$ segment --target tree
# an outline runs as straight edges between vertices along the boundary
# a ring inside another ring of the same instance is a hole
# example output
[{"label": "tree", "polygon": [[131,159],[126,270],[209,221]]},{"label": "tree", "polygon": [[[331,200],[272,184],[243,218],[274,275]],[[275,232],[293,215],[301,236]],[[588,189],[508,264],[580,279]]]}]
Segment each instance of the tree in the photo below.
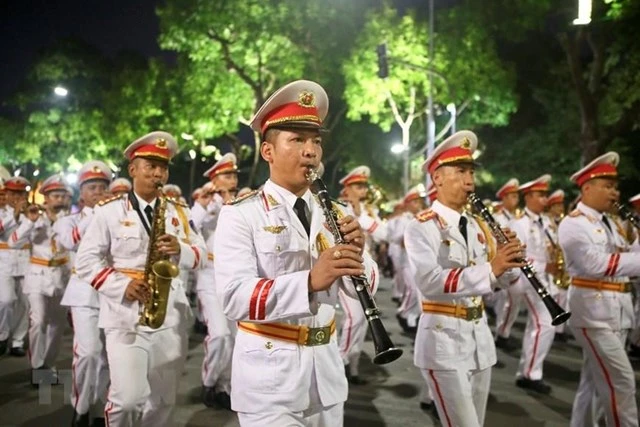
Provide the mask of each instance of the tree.
[{"label": "tree", "polygon": [[[395,9],[388,6],[369,14],[363,31],[358,38],[352,55],[344,66],[347,85],[345,96],[349,109],[347,115],[352,120],[367,119],[387,132],[395,124],[401,128],[403,146],[409,148],[411,139],[410,129],[416,119],[424,115],[429,87],[427,68],[433,73],[433,99],[441,107],[451,102],[459,105],[458,114],[465,112],[462,122],[471,125],[490,123],[494,125],[505,125],[516,106],[516,98],[513,85],[514,77],[512,70],[500,62],[494,44],[489,35],[481,26],[469,21],[462,22],[460,10],[454,9],[444,10],[438,20],[443,22],[442,29],[438,30],[434,56],[430,65],[427,53],[428,36],[425,23],[417,20],[415,14],[410,11],[401,17]],[[389,78],[381,80],[377,75],[376,46],[381,43],[387,43],[391,66]]]}]

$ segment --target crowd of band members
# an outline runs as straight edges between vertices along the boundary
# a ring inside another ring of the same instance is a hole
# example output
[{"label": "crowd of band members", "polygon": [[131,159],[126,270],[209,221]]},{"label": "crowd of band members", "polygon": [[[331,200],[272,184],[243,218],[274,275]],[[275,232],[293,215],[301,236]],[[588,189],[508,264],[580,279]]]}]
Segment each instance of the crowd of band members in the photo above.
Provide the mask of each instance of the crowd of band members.
[{"label": "crowd of band members", "polygon": [[[468,131],[457,132],[439,145],[422,166],[432,183],[427,192],[420,184],[391,205],[392,212],[381,216],[378,206],[368,203],[371,175],[368,166],[356,166],[339,181],[342,190],[335,205],[347,243],[335,247],[306,177],[309,168],[322,168],[322,123],[328,111],[328,96],[317,83],[301,80],[280,88],[259,110],[250,125],[263,136],[260,155],[269,164],[270,179],[257,190],[238,189],[237,158],[226,153],[205,172],[206,183],[192,193],[190,209],[177,185],[169,184],[169,162],[179,149],[175,138],[166,132],[152,132],[131,143],[124,151],[131,179],[113,178],[110,168],[101,161],[88,161],[78,172],[79,208],[71,209],[72,190],[58,174],[48,178],[38,187],[45,204],[29,203],[30,182],[21,176],[3,177],[0,198],[0,353],[24,358],[26,334],[32,385],[56,382],[56,365],[66,324],[73,327],[72,393],[73,425],[170,425],[193,312],[197,331],[205,332],[201,376],[203,404],[236,411],[241,425],[341,425],[349,383],[355,387],[367,384],[359,369],[368,324],[349,277],[364,274],[375,294],[382,273],[393,277],[392,298],[398,305],[396,317],[403,330],[415,339],[414,363],[424,378],[419,407],[433,412],[446,426],[481,426],[484,421],[497,347],[511,353],[518,348],[510,332],[523,307],[527,313],[515,386],[542,394],[553,393],[543,376],[543,363],[553,343],[573,338],[583,349],[584,363],[571,417],[571,426],[593,425],[600,416],[611,426],[638,426],[634,375],[627,355],[640,353],[639,300],[633,308],[632,285],[640,272],[640,251],[637,229],[616,213],[618,154],[607,152],[570,177],[582,194],[566,214],[564,191],[549,193],[552,177],[546,174],[522,185],[513,177],[498,190],[491,210],[511,242],[498,244],[489,227],[468,205],[467,195],[474,191],[476,135]],[[156,249],[180,267],[180,275],[172,281],[165,323],[156,329],[138,324],[140,307],[151,295],[143,278],[158,197],[166,198],[165,233],[156,240]],[[568,324],[552,325],[549,312],[520,270],[524,257],[560,306],[573,314]],[[305,337],[326,330],[326,339],[310,344]],[[640,213],[640,194],[628,201]],[[336,318],[335,305],[340,304],[342,315]],[[489,328],[489,317],[495,320],[494,332]]]}]

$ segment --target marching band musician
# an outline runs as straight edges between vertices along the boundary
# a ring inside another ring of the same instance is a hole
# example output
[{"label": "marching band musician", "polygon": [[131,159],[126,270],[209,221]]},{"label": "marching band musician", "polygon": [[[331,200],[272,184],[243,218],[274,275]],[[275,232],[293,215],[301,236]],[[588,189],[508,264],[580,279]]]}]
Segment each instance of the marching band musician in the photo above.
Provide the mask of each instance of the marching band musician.
[{"label": "marching band musician", "polygon": [[221,206],[235,197],[238,181],[236,157],[233,153],[227,153],[202,175],[211,181],[205,185],[202,193],[192,210],[192,216],[197,230],[200,230],[207,244],[207,261],[204,269],[198,271],[196,283],[199,306],[207,329],[202,367],[202,400],[206,406],[213,407],[217,404],[226,409],[231,410],[230,394],[231,390],[231,366],[234,340],[236,329],[235,323],[225,317],[217,294],[214,267],[214,239]]},{"label": "marching band musician", "polygon": [[[521,356],[516,376],[516,385],[521,388],[532,390],[542,394],[547,394],[551,393],[551,387],[543,381],[543,363],[552,345],[555,333],[555,327],[551,324],[552,319],[542,300],[537,294],[536,290],[528,284],[528,280],[522,272],[517,283],[510,287],[508,292],[512,294],[519,292],[527,307],[527,322],[523,336]],[[524,214],[519,218],[511,221],[511,227],[526,248],[526,255],[542,284],[551,292],[548,273],[552,273],[555,266],[549,255],[549,246],[554,245],[556,238],[551,228],[551,222],[544,212],[547,202],[547,197],[551,175],[545,174],[536,179],[521,185],[518,189],[522,192],[525,203]]]},{"label": "marching band musician", "polygon": [[127,179],[123,177],[120,177],[115,179],[111,182],[109,186],[108,191],[112,196],[116,197],[130,192],[132,187],[131,182]]},{"label": "marching band musician", "polygon": [[[634,284],[636,299],[635,297],[634,311],[636,323],[634,329],[629,335],[629,353],[630,357],[640,358],[640,277],[636,277],[633,281],[633,286]],[[628,199],[630,206],[638,217],[640,217],[640,193]],[[627,224],[627,228],[633,233],[628,232],[627,235],[631,235],[635,236],[635,240],[634,245],[636,246],[640,245],[640,236],[638,232],[632,224]]]},{"label": "marching band musician", "polygon": [[52,227],[65,207],[64,203],[68,193],[64,182],[61,176],[55,175],[46,179],[42,184],[39,191],[44,196],[45,210],[41,212],[39,206],[31,205],[26,210],[26,217],[8,239],[9,248],[21,248],[27,243],[31,243],[31,254],[24,281],[24,292],[27,296],[30,308],[29,345],[29,353],[32,370],[32,384],[36,385],[45,381],[55,382],[57,374],[54,365],[57,359],[66,322],[66,309],[60,303],[70,274],[68,253],[60,244],[58,235]]},{"label": "marching band musician", "polygon": [[616,229],[607,214],[619,197],[617,186],[617,166],[619,162],[619,155],[612,151],[597,158],[571,176],[571,181],[580,187],[581,199],[576,208],[559,225],[559,241],[565,256],[567,270],[572,279],[568,293],[569,305],[572,315],[569,324],[573,330],[576,341],[583,349],[583,361],[579,387],[574,400],[570,426],[594,425],[591,412],[593,396],[595,390],[604,409],[607,426],[638,426],[638,414],[636,402],[636,383],[633,369],[625,351],[625,340],[634,323],[633,306],[629,276],[640,276],[640,251],[637,246],[629,253],[630,246]]},{"label": "marching band musician", "polygon": [[417,213],[425,209],[425,201],[426,193],[422,184],[419,184],[408,191],[403,200],[404,211],[393,228],[389,228],[389,241],[400,245],[396,274],[401,275],[404,291],[401,299],[401,303],[397,311],[397,317],[401,326],[405,331],[416,333],[418,321],[421,314],[421,299],[419,291],[410,272],[404,241],[404,233],[407,226]]},{"label": "marching band musician", "polygon": [[11,338],[9,355],[22,358],[25,354],[24,347],[24,340],[28,330],[28,314],[29,310],[27,298],[23,291],[24,287],[24,278],[30,255],[30,245],[25,245],[19,249],[10,249],[8,240],[20,221],[26,218],[21,214],[26,205],[29,181],[21,176],[7,178],[4,183],[2,192],[6,203],[0,215],[0,355],[4,354]]},{"label": "marching band musician", "polygon": [[260,155],[269,163],[270,177],[262,188],[222,209],[217,228],[215,244],[215,263],[216,282],[226,316],[239,322],[234,350],[232,377],[232,404],[242,426],[282,426],[286,425],[343,426],[343,404],[347,397],[348,382],[340,368],[342,364],[335,336],[335,308],[338,286],[344,288],[352,298],[357,296],[349,276],[366,274],[372,287],[376,287],[377,266],[364,250],[364,235],[357,221],[351,216],[343,216],[337,221],[348,243],[331,247],[334,237],[327,228],[321,207],[309,190],[308,170],[319,166],[322,154],[321,126],[328,109],[328,98],[323,88],[314,82],[299,80],[282,87],[267,100],[251,121],[251,128],[263,135]]},{"label": "marching band musician", "polygon": [[[496,347],[508,351],[516,350],[517,346],[510,337],[512,328],[519,313],[522,302],[522,293],[520,289],[508,287],[506,289],[502,289],[495,293],[496,329],[496,336],[495,343]],[[515,178],[510,178],[496,193],[497,200],[500,200],[501,207],[494,215],[495,220],[499,223],[501,227],[508,227],[511,221],[520,218],[522,214],[518,210],[518,206],[520,198],[519,193],[519,181]]]},{"label": "marching band musician", "polygon": [[[140,323],[141,314],[154,301],[160,304],[161,300],[151,300],[150,286],[160,280],[151,273],[149,282],[145,281],[145,272],[151,268],[146,261],[166,257],[181,269],[202,268],[206,249],[203,239],[193,229],[189,221],[189,208],[158,193],[158,186],[165,184],[169,175],[168,166],[178,147],[173,135],[156,131],[141,137],[128,146],[124,153],[129,162],[128,171],[133,181],[133,190],[127,194],[100,202],[81,241],[76,258],[76,270],[79,279],[91,284],[99,293],[100,308],[99,325],[104,330],[110,375],[110,385],[105,413],[106,424],[112,426],[162,426],[170,424],[178,386],[187,351],[187,331],[191,318],[191,311],[180,278],[171,280],[165,307],[159,309],[167,314],[161,325],[155,329]],[[154,242],[149,239],[159,229],[164,231]]]},{"label": "marching band musician", "polygon": [[[559,224],[566,214],[565,209],[565,194],[563,190],[559,189],[550,194],[547,200],[547,215],[551,220],[550,227],[553,232],[551,235],[555,238],[553,249],[555,255],[556,250],[561,250],[557,241],[557,230]],[[561,277],[562,271],[556,271],[555,274],[550,275],[550,292],[554,299],[563,310],[568,311],[567,289],[569,285],[567,280],[562,279],[569,279],[565,272],[564,277]],[[561,323],[555,327],[555,339],[561,342],[566,342],[568,338],[567,334],[565,333],[566,323]]]},{"label": "marching band musician", "polygon": [[517,239],[496,247],[487,225],[464,211],[468,194],[474,190],[474,167],[472,155],[477,145],[477,138],[471,131],[461,131],[451,136],[437,147],[422,167],[430,175],[437,188],[437,199],[430,209],[420,212],[407,227],[404,238],[410,266],[416,283],[422,294],[422,312],[416,339],[414,361],[428,384],[443,426],[483,426],[491,378],[491,366],[496,363],[495,347],[482,305],[482,295],[490,293],[501,281],[506,285],[517,275],[517,271],[509,269],[523,266],[515,261],[521,254],[522,247]]},{"label": "marching band musician", "polygon": [[[387,239],[387,228],[378,215],[374,207],[364,203],[369,189],[370,168],[366,166],[357,166],[339,181],[344,190],[344,196],[348,203],[348,212],[356,218],[365,232],[365,249],[373,256],[373,244],[381,242]],[[366,336],[367,326],[366,318],[359,301],[349,297],[344,291],[339,290],[338,295],[341,307],[344,311],[338,339],[340,351],[345,367],[345,373],[349,382],[355,385],[361,385],[367,382],[359,376],[359,362],[363,344]]]},{"label": "marching band musician", "polygon": [[[73,426],[89,426],[91,423],[92,411],[97,423],[104,424],[104,408],[109,378],[108,364],[103,335],[98,327],[99,307],[98,292],[87,282],[79,279],[74,268],[61,302],[62,306],[69,307],[74,332],[73,345],[72,380],[71,404],[74,409]],[[104,198],[111,179],[111,172],[107,165],[100,161],[89,161],[82,166],[78,172],[78,183],[84,206],[80,212],[63,217],[54,224],[54,230],[57,234],[60,245],[70,253],[73,266],[75,254],[93,216],[95,206]]]}]

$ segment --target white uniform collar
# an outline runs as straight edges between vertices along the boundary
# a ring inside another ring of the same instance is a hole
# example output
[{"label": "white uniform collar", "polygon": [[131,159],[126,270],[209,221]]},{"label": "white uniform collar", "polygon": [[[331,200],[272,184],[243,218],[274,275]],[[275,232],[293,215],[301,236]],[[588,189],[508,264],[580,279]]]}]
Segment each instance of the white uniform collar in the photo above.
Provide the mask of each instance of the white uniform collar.
[{"label": "white uniform collar", "polygon": [[598,220],[602,220],[604,213],[596,210],[588,206],[581,201],[580,201],[577,206],[578,211],[579,210],[588,216],[590,216]]},{"label": "white uniform collar", "polygon": [[524,209],[527,216],[534,222],[538,222],[541,217],[541,215],[533,212],[528,208],[526,206]]},{"label": "white uniform collar", "polygon": [[[459,224],[460,218],[463,215],[453,209],[448,207],[443,204],[437,199],[432,205],[431,209],[443,218],[446,224],[451,225],[457,226]],[[465,217],[469,218],[468,217],[465,213]]]},{"label": "white uniform collar", "polygon": [[[288,190],[276,184],[269,179],[265,184],[265,189],[272,190],[278,194],[281,199],[285,201],[286,205],[293,209],[298,196],[297,196]],[[310,210],[312,196],[311,192],[308,188],[305,193],[301,197],[307,204]]]},{"label": "white uniform collar", "polygon": [[139,208],[141,212],[145,212],[145,207],[150,206],[154,209],[157,198],[154,198],[151,202],[147,202],[134,192],[135,197],[138,201]]}]

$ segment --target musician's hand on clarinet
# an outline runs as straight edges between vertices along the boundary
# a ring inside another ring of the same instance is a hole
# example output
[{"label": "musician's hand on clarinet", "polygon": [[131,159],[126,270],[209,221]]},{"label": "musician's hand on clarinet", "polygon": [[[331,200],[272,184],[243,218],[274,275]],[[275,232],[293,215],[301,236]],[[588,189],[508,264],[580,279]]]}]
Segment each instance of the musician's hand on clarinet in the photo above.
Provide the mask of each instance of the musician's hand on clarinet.
[{"label": "musician's hand on clarinet", "polygon": [[518,259],[522,259],[524,255],[523,248],[519,240],[515,239],[503,245],[498,246],[496,255],[490,262],[493,274],[497,277],[500,277],[506,270],[513,268],[519,268],[524,266],[526,262],[519,262]]},{"label": "musician's hand on clarinet", "polygon": [[517,234],[509,228],[507,227],[501,227],[501,229],[509,242],[517,240]]},{"label": "musician's hand on clarinet", "polygon": [[310,271],[308,283],[309,292],[317,292],[328,289],[332,285],[334,281],[343,276],[358,276],[364,274],[363,259],[359,252],[360,247],[350,244],[343,244],[324,250],[321,254],[317,262]]},{"label": "musician's hand on clarinet", "polygon": [[350,244],[358,247],[360,256],[362,254],[364,249],[365,239],[364,234],[360,225],[358,221],[352,216],[349,215],[342,218],[337,221],[345,241]]}]

